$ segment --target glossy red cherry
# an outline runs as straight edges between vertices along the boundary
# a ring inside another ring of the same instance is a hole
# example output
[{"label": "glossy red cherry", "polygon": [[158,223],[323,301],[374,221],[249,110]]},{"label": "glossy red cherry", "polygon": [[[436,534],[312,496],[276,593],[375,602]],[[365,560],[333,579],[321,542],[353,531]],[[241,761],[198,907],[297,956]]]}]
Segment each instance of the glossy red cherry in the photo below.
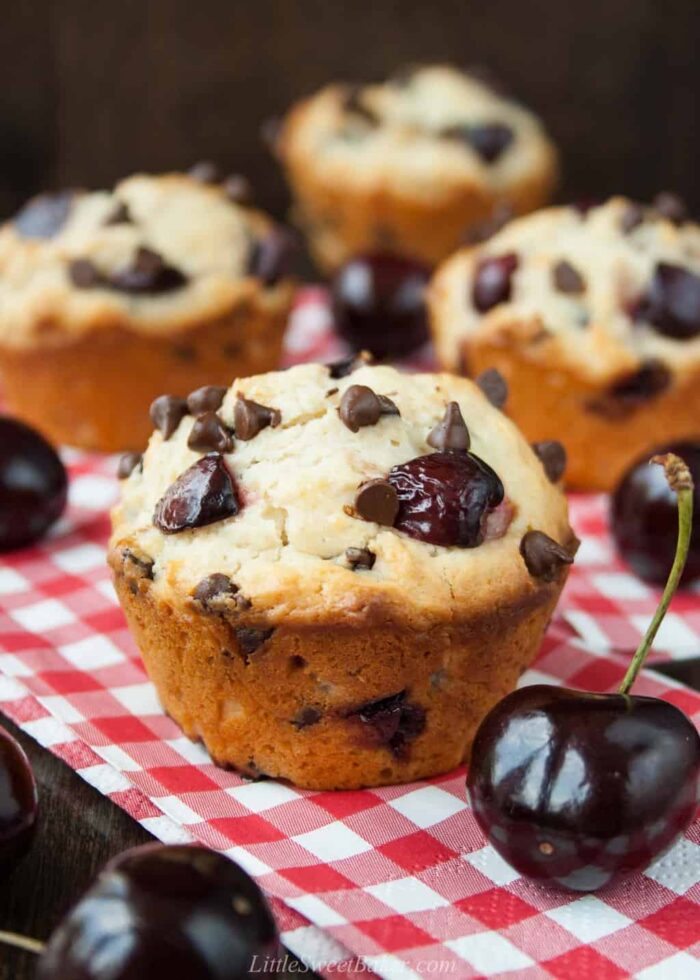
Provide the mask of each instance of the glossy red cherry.
[{"label": "glossy red cherry", "polygon": [[23,423],[8,417],[0,417],[0,553],[30,544],[41,538],[62,513],[66,505],[68,483],[65,468],[52,446],[36,431]]},{"label": "glossy red cherry", "polygon": [[521,873],[575,890],[592,891],[608,883],[615,875],[643,868],[675,841],[693,819],[698,800],[700,772],[700,736],[688,718],[675,706],[656,698],[634,696],[629,693],[677,587],[687,553],[692,523],[693,485],[689,470],[679,458],[670,454],[653,460],[662,463],[678,501],[679,528],[677,553],[658,610],[616,694],[598,694],[539,685],[513,692],[496,705],[483,720],[474,739],[467,786],[475,818],[495,849]]},{"label": "glossy red cherry", "polygon": [[171,980],[240,980],[264,971],[264,964],[281,956],[274,920],[259,888],[241,868],[221,854],[198,846],[170,846],[154,844],[129,850],[107,865],[89,890],[53,934],[39,963],[38,980],[151,980],[162,977]]},{"label": "glossy red cherry", "polygon": [[[674,557],[677,534],[677,508],[675,496],[659,467],[649,465],[646,458],[632,466],[620,483],[611,499],[610,518],[610,530],[622,557],[639,577],[653,584],[663,584],[667,579]],[[672,452],[684,459],[690,470],[695,484],[693,530],[687,561],[681,582],[686,585],[700,576],[700,443],[676,443],[664,451]]]},{"label": "glossy red cherry", "polygon": [[352,259],[339,270],[332,284],[333,307],[338,333],[356,350],[367,350],[378,357],[396,357],[409,353],[427,340],[428,332],[424,292],[430,277],[429,268],[411,260],[390,254],[363,255]]},{"label": "glossy red cherry", "polygon": [[0,871],[6,871],[27,852],[34,835],[37,817],[38,801],[36,784],[30,764],[20,744],[0,725]]}]

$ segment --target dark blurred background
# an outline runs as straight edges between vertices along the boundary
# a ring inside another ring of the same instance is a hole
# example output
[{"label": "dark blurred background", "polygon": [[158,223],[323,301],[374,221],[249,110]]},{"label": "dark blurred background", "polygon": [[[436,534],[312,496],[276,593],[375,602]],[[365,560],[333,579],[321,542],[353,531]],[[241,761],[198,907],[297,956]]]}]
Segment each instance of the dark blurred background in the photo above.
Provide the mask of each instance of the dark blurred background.
[{"label": "dark blurred background", "polygon": [[283,183],[259,136],[260,121],[281,112],[292,100],[333,78],[376,79],[405,62],[437,59],[488,65],[545,120],[564,153],[564,180],[560,198],[602,196],[618,190],[646,199],[662,188],[675,189],[700,213],[696,119],[700,74],[699,0],[409,0],[122,0],[4,0],[0,24],[0,214],[6,215],[36,189],[69,185],[106,186],[132,171],[184,168],[207,156],[253,178],[258,202],[281,217],[288,201]]}]

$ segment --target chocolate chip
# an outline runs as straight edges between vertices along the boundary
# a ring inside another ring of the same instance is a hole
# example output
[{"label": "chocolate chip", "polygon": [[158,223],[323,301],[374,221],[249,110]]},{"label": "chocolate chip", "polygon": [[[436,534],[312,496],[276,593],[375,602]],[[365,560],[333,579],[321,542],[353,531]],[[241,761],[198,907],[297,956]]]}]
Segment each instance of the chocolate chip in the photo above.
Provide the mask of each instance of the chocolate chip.
[{"label": "chocolate chip", "polygon": [[257,436],[259,432],[268,427],[276,428],[281,423],[281,414],[279,410],[258,403],[238,395],[234,410],[234,430],[237,437],[244,441],[248,441]]},{"label": "chocolate chip", "polygon": [[252,199],[252,188],[250,182],[244,175],[238,174],[230,174],[223,182],[222,187],[228,199],[233,203],[241,205],[250,203]]},{"label": "chocolate chip", "polygon": [[374,479],[363,484],[359,489],[356,495],[354,504],[357,514],[365,520],[385,526],[393,526],[397,518],[399,507],[398,493],[389,481],[382,479]]},{"label": "chocolate chip", "polygon": [[139,247],[130,265],[112,274],[108,282],[109,286],[116,290],[132,294],[156,294],[168,292],[181,288],[186,284],[186,278],[182,272],[176,268],[167,264],[160,254],[146,247]]},{"label": "chocolate chip", "polygon": [[632,312],[635,321],[650,322],[658,332],[678,340],[688,340],[700,335],[700,276],[683,267],[668,263],[657,263],[647,294],[639,300]]},{"label": "chocolate chip", "polygon": [[262,628],[240,627],[234,630],[241,653],[245,656],[255,653],[270,638],[274,632],[274,628]]},{"label": "chocolate chip", "polygon": [[506,380],[500,372],[494,368],[490,368],[478,375],[475,382],[482,391],[490,403],[495,407],[501,409],[507,401],[508,397],[508,388]]},{"label": "chocolate chip", "polygon": [[188,175],[193,179],[203,183],[217,183],[220,179],[220,171],[217,165],[213,161],[207,160],[196,162],[188,171]]},{"label": "chocolate chip", "polygon": [[586,287],[585,280],[573,265],[565,260],[561,260],[553,267],[552,274],[553,281],[555,288],[561,292],[568,294],[579,294],[585,291]]},{"label": "chocolate chip", "polygon": [[354,570],[361,569],[365,569],[369,570],[373,568],[376,560],[376,555],[368,549],[362,548],[351,547],[346,549],[345,555],[348,565]]},{"label": "chocolate chip", "polygon": [[291,257],[296,248],[296,240],[290,231],[279,225],[271,229],[264,238],[254,241],[251,246],[251,250],[248,262],[248,270],[250,274],[260,279],[265,287],[272,287],[288,274]]},{"label": "chocolate chip", "polygon": [[117,201],[113,210],[107,217],[104,222],[105,226],[111,226],[121,224],[129,224],[134,223],[128,207],[126,203]]},{"label": "chocolate chip", "polygon": [[106,285],[105,281],[98,269],[89,259],[77,259],[70,262],[68,271],[70,280],[75,287],[81,289],[88,289]]},{"label": "chocolate chip", "polygon": [[589,400],[586,404],[587,410],[610,419],[620,419],[626,417],[640,406],[656,397],[668,389],[672,381],[672,375],[668,367],[657,359],[649,359],[641,365],[637,371],[624,376],[613,383],[601,396]]},{"label": "chocolate chip", "polygon": [[238,587],[234,584],[228,576],[222,573],[214,573],[199,582],[193,593],[193,598],[206,606],[214,599],[223,596],[233,595],[238,591]]},{"label": "chocolate chip", "polygon": [[152,423],[161,433],[164,440],[168,440],[178,427],[180,422],[188,413],[187,401],[180,397],[166,394],[158,397],[152,402],[149,412]]},{"label": "chocolate chip", "polygon": [[483,258],[476,266],[472,291],[472,301],[476,310],[481,313],[485,313],[497,305],[510,300],[512,292],[512,277],[519,264],[518,256],[512,252],[499,256]]},{"label": "chocolate chip", "polygon": [[189,394],[186,399],[187,407],[190,413],[195,416],[203,414],[207,412],[216,412],[221,406],[227,391],[226,387],[221,386],[207,385],[199,388]]},{"label": "chocolate chip", "polygon": [[487,163],[494,163],[511,144],[514,138],[513,130],[509,126],[499,123],[486,123],[474,125],[469,124],[450,126],[440,131],[439,135],[443,138],[464,142],[468,145]]},{"label": "chocolate chip", "polygon": [[346,377],[358,369],[366,365],[373,363],[373,357],[368,351],[363,351],[348,358],[327,365],[331,379],[337,380]]},{"label": "chocolate chip", "polygon": [[142,469],[142,461],[143,457],[141,453],[130,452],[122,455],[119,460],[117,470],[117,476],[120,480],[128,478],[136,468]]},{"label": "chocolate chip", "polygon": [[153,522],[163,533],[172,534],[191,528],[202,527],[235,515],[239,512],[240,506],[236,484],[221,455],[213,454],[201,458],[185,471],[168,489],[156,505]]},{"label": "chocolate chip", "polygon": [[136,554],[131,548],[124,548],[122,552],[122,558],[124,565],[124,570],[125,576],[132,594],[138,594],[139,590],[138,585],[139,580],[153,581],[154,577],[154,561],[149,556]]},{"label": "chocolate chip", "polygon": [[620,225],[621,231],[625,234],[629,234],[644,222],[645,218],[645,209],[639,204],[635,202],[630,202],[625,209],[620,220]]},{"label": "chocolate chip", "polygon": [[292,721],[293,726],[298,730],[315,725],[320,721],[322,714],[319,709],[311,706],[307,706],[300,710]]},{"label": "chocolate chip", "polygon": [[68,219],[74,200],[77,195],[75,190],[65,190],[57,192],[38,195],[25,204],[12,220],[13,225],[17,233],[24,237],[31,238],[51,238],[58,234]]},{"label": "chocolate chip", "polygon": [[365,104],[363,100],[363,86],[359,85],[351,85],[346,88],[343,100],[343,110],[347,113],[362,120],[365,123],[373,127],[379,125],[380,119],[377,113]]},{"label": "chocolate chip", "polygon": [[427,438],[427,444],[438,450],[468,451],[470,447],[470,438],[469,431],[457,402],[452,401],[447,405],[443,419],[432,429]]},{"label": "chocolate chip", "polygon": [[532,449],[541,461],[546,475],[551,483],[557,483],[562,477],[566,469],[567,459],[566,451],[562,444],[555,440],[544,440],[532,444]]},{"label": "chocolate chip", "polygon": [[552,582],[557,578],[560,570],[563,566],[572,564],[573,558],[568,551],[545,533],[536,530],[527,531],[521,540],[520,551],[526,566],[531,575],[546,582]]},{"label": "chocolate chip", "polygon": [[387,746],[397,759],[404,759],[408,756],[409,743],[416,739],[425,729],[426,721],[426,711],[420,706],[406,701],[406,690],[368,702],[343,712],[344,717],[359,720],[373,747],[380,746]]},{"label": "chocolate chip", "polygon": [[400,415],[399,409],[391,399],[383,395],[378,395],[369,387],[362,385],[352,385],[343,394],[338,411],[342,422],[353,432],[357,432],[360,428],[375,425],[383,415]]},{"label": "chocolate chip", "polygon": [[463,238],[464,243],[469,245],[482,243],[492,237],[499,231],[511,220],[515,217],[515,211],[512,205],[507,202],[499,202],[495,207],[491,215],[483,221],[469,227]]},{"label": "chocolate chip", "polygon": [[196,418],[192,426],[187,442],[188,447],[195,451],[228,453],[232,451],[234,443],[230,433],[221,419],[215,412],[206,412]]},{"label": "chocolate chip", "polygon": [[675,224],[682,224],[687,218],[687,208],[685,203],[680,196],[668,191],[662,191],[653,199],[652,206],[659,215],[664,218]]}]

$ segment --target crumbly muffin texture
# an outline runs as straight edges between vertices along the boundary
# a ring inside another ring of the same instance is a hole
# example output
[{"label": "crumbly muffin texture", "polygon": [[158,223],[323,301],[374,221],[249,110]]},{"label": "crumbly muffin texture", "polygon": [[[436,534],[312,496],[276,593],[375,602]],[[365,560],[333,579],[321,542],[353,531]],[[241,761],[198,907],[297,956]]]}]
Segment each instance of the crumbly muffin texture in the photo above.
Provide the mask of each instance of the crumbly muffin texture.
[{"label": "crumbly muffin texture", "polygon": [[[535,588],[520,552],[521,539],[532,528],[565,545],[570,538],[564,496],[550,480],[541,461],[510,422],[472,382],[445,375],[404,375],[389,367],[364,365],[338,379],[323,365],[308,365],[234,382],[217,412],[223,433],[230,432],[230,443],[205,440],[205,446],[224,448],[222,459],[235,480],[240,510],[224,520],[166,535],[154,522],[154,511],[175,481],[205,454],[189,447],[202,444],[193,432],[201,423],[191,415],[175,412],[175,430],[155,433],[141,463],[123,484],[122,499],[114,514],[113,548],[129,548],[152,563],[152,591],[161,597],[192,596],[200,582],[212,575],[226,574],[266,622],[338,622],[359,625],[388,617],[419,626],[491,608],[495,589],[502,598]],[[508,508],[506,533],[470,549],[438,546],[361,517],[357,512],[358,489],[373,480],[384,480],[392,467],[434,452],[427,440],[450,402],[457,402],[471,436],[471,451],[486,462],[502,480]],[[348,417],[348,406],[357,387],[367,388],[393,405],[369,424],[356,406]],[[241,399],[275,411],[274,417],[251,438],[242,439]],[[357,567],[356,554],[370,554],[371,568],[366,558]]]},{"label": "crumbly muffin texture", "polygon": [[136,175],[120,182],[112,191],[68,191],[37,197],[0,230],[0,344],[9,349],[63,343],[96,329],[106,329],[127,324],[130,331],[156,337],[226,315],[233,306],[252,299],[258,304],[275,303],[276,290],[260,290],[260,244],[273,232],[271,222],[260,213],[237,204],[222,186],[180,174],[156,176]]},{"label": "crumbly muffin texture", "polygon": [[593,383],[623,380],[641,370],[654,379],[657,387],[670,383],[670,374],[681,380],[696,371],[700,354],[700,226],[684,220],[681,205],[647,208],[619,196],[601,205],[584,208],[572,206],[551,208],[512,222],[483,245],[460,252],[445,264],[433,282],[434,334],[443,365],[458,368],[464,341],[512,343],[531,361],[558,361],[559,366],[569,365]]}]

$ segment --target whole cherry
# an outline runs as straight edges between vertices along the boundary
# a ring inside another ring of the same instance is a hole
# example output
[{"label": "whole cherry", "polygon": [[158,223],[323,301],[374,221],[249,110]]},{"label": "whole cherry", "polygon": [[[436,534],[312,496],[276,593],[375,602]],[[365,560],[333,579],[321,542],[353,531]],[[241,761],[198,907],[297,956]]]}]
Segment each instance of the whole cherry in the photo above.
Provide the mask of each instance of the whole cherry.
[{"label": "whole cherry", "polygon": [[21,859],[29,848],[35,832],[38,806],[37,787],[31,767],[26,755],[20,745],[7,730],[0,726],[0,872],[7,872],[14,863]]},{"label": "whole cherry", "polygon": [[356,351],[367,350],[379,358],[401,356],[409,353],[428,339],[427,318],[424,293],[431,274],[428,268],[412,260],[391,254],[371,254],[350,259],[337,273],[332,284],[333,308],[338,332]]},{"label": "whole cherry", "polygon": [[500,701],[483,720],[474,739],[467,786],[475,818],[495,849],[520,873],[576,890],[594,891],[619,874],[644,868],[687,828],[696,810],[700,769],[700,735],[685,714],[667,701],[629,694],[677,587],[688,551],[692,524],[693,484],[689,470],[679,457],[669,454],[651,460],[662,464],[678,501],[679,529],[676,556],[661,602],[616,694],[599,694],[541,685],[519,689]]}]

